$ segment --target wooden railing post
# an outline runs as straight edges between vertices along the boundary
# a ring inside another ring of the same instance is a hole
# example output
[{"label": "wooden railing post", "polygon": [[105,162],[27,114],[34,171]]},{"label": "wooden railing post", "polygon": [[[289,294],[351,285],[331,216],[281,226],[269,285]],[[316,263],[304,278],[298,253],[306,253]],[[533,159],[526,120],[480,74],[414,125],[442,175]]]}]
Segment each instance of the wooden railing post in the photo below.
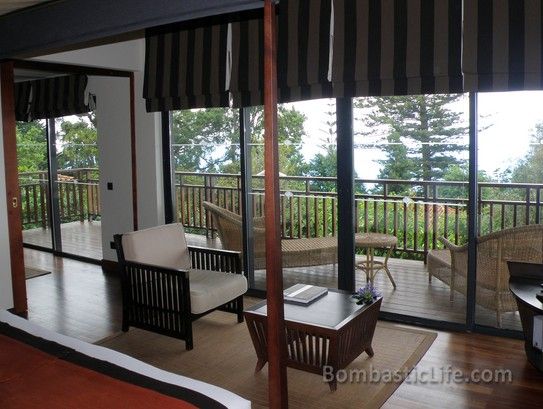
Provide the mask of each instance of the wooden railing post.
[{"label": "wooden railing post", "polygon": [[531,191],[530,187],[526,187],[526,209],[525,220],[525,224],[528,225],[530,224],[530,211],[531,199],[530,197]]},{"label": "wooden railing post", "polygon": [[84,182],[84,180],[82,184],[81,182],[83,171],[78,169],[77,174],[77,179],[76,177],[77,188],[78,198],[79,204],[78,202],[79,208],[79,218],[80,222],[84,222],[86,218],[85,211],[86,207],[84,201],[84,195],[83,190],[85,186]]}]

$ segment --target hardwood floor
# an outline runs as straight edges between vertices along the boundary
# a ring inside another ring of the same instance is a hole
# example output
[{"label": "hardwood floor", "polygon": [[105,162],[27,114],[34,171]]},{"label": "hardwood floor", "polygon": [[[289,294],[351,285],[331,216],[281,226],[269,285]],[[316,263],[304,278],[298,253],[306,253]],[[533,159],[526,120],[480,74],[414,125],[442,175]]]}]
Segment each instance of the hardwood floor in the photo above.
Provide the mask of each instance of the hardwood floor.
[{"label": "hardwood floor", "polygon": [[[543,404],[543,375],[530,365],[525,358],[522,341],[477,334],[439,332],[436,340],[408,378],[385,404],[385,408],[540,408]],[[25,260],[40,268],[51,269],[52,274],[27,280],[29,311],[29,320],[61,333],[91,342],[119,332],[121,323],[120,283],[115,277],[103,273],[100,267],[66,259],[60,259],[46,253],[25,249]],[[488,370],[505,369],[511,371],[512,383],[425,383],[421,373],[439,375],[440,369],[450,367],[467,375],[473,370]]]},{"label": "hardwood floor", "polygon": [[25,248],[25,265],[40,268],[53,273],[26,280],[28,304],[28,319],[51,330],[90,342],[95,342],[120,330],[121,320],[121,297],[120,282],[114,275],[104,273],[100,266],[52,256],[51,254]]},{"label": "hardwood floor", "polygon": [[[449,300],[450,289],[448,285],[435,278],[429,284],[427,269],[423,262],[419,261],[391,258],[388,264],[398,286],[395,290],[383,271],[378,273],[375,284],[384,296],[382,310],[389,312],[436,320],[460,323],[466,322],[466,298],[457,291],[453,302]],[[102,259],[100,221],[67,223],[62,225],[63,248],[65,252],[81,255],[97,259]],[[337,287],[337,272],[332,264],[312,267],[284,269],[284,288],[302,282],[332,288]],[[40,228],[24,231],[25,242],[44,245],[50,242],[49,230]],[[479,325],[496,326],[496,315],[494,311],[476,306],[476,320]],[[193,245],[221,248],[220,239],[210,239],[201,235],[187,234],[187,241]],[[502,328],[521,331],[521,325],[518,313],[510,312],[502,314]],[[265,270],[255,271],[255,288],[265,289]],[[366,276],[358,270],[356,278],[357,286],[364,286]],[[364,256],[357,256],[361,261]]]}]

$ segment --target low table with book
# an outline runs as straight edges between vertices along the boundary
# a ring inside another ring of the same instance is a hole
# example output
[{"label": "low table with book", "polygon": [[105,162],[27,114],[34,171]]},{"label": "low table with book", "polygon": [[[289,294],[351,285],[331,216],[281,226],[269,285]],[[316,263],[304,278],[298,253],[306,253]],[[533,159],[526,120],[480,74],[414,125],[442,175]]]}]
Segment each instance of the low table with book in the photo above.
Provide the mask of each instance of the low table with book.
[{"label": "low table with book", "polygon": [[[363,352],[373,357],[372,341],[381,304],[382,298],[378,298],[370,305],[357,305],[355,300],[350,293],[332,289],[328,289],[326,293],[319,296],[308,305],[303,305],[285,301],[284,307],[287,350],[287,366],[321,375],[325,366],[332,367],[333,380],[329,384],[331,390],[335,390],[337,386],[335,375],[339,369],[343,369]],[[266,331],[267,305],[265,300],[244,311],[246,321],[258,359],[255,372],[260,371],[267,362]],[[299,287],[292,292],[302,289]]]}]

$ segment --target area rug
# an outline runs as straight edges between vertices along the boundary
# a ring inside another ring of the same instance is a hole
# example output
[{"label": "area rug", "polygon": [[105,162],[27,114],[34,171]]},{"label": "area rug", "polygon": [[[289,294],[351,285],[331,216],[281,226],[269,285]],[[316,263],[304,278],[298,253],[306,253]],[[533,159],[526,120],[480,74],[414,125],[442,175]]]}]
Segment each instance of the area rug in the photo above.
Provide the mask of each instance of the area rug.
[{"label": "area rug", "polygon": [[[121,333],[98,342],[98,344],[124,353],[163,369],[222,387],[252,401],[254,409],[267,407],[267,367],[255,374],[256,357],[246,324],[237,324],[234,314],[215,312],[193,323],[194,349],[187,352],[183,341],[138,329],[132,328],[126,333]],[[338,383],[337,391],[331,393],[322,376],[288,368],[289,407],[294,408],[379,408],[395,391],[418,361],[422,358],[437,336],[435,332],[420,330],[379,321],[373,341],[374,357],[370,358],[364,353],[348,366],[346,370],[363,371],[367,374],[367,382],[362,382],[360,375],[357,382]],[[372,372],[386,378],[383,382],[371,381]]]},{"label": "area rug", "polygon": [[36,268],[32,267],[25,267],[25,279],[29,279],[49,274],[51,274],[51,272],[49,271]]}]

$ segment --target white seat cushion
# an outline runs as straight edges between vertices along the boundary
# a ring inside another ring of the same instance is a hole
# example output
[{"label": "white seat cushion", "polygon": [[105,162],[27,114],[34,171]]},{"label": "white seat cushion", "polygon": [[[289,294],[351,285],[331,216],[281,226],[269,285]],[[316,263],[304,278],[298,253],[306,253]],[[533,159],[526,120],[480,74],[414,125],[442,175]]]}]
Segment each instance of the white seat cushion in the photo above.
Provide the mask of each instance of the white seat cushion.
[{"label": "white seat cushion", "polygon": [[168,224],[124,234],[122,237],[122,243],[125,259],[132,262],[148,264],[179,270],[188,270],[191,266],[191,262],[184,231],[182,224],[177,223],[175,224]]},{"label": "white seat cushion", "polygon": [[191,269],[189,272],[191,307],[192,314],[201,314],[233,300],[247,291],[247,279],[241,274],[235,274],[205,270]]}]

